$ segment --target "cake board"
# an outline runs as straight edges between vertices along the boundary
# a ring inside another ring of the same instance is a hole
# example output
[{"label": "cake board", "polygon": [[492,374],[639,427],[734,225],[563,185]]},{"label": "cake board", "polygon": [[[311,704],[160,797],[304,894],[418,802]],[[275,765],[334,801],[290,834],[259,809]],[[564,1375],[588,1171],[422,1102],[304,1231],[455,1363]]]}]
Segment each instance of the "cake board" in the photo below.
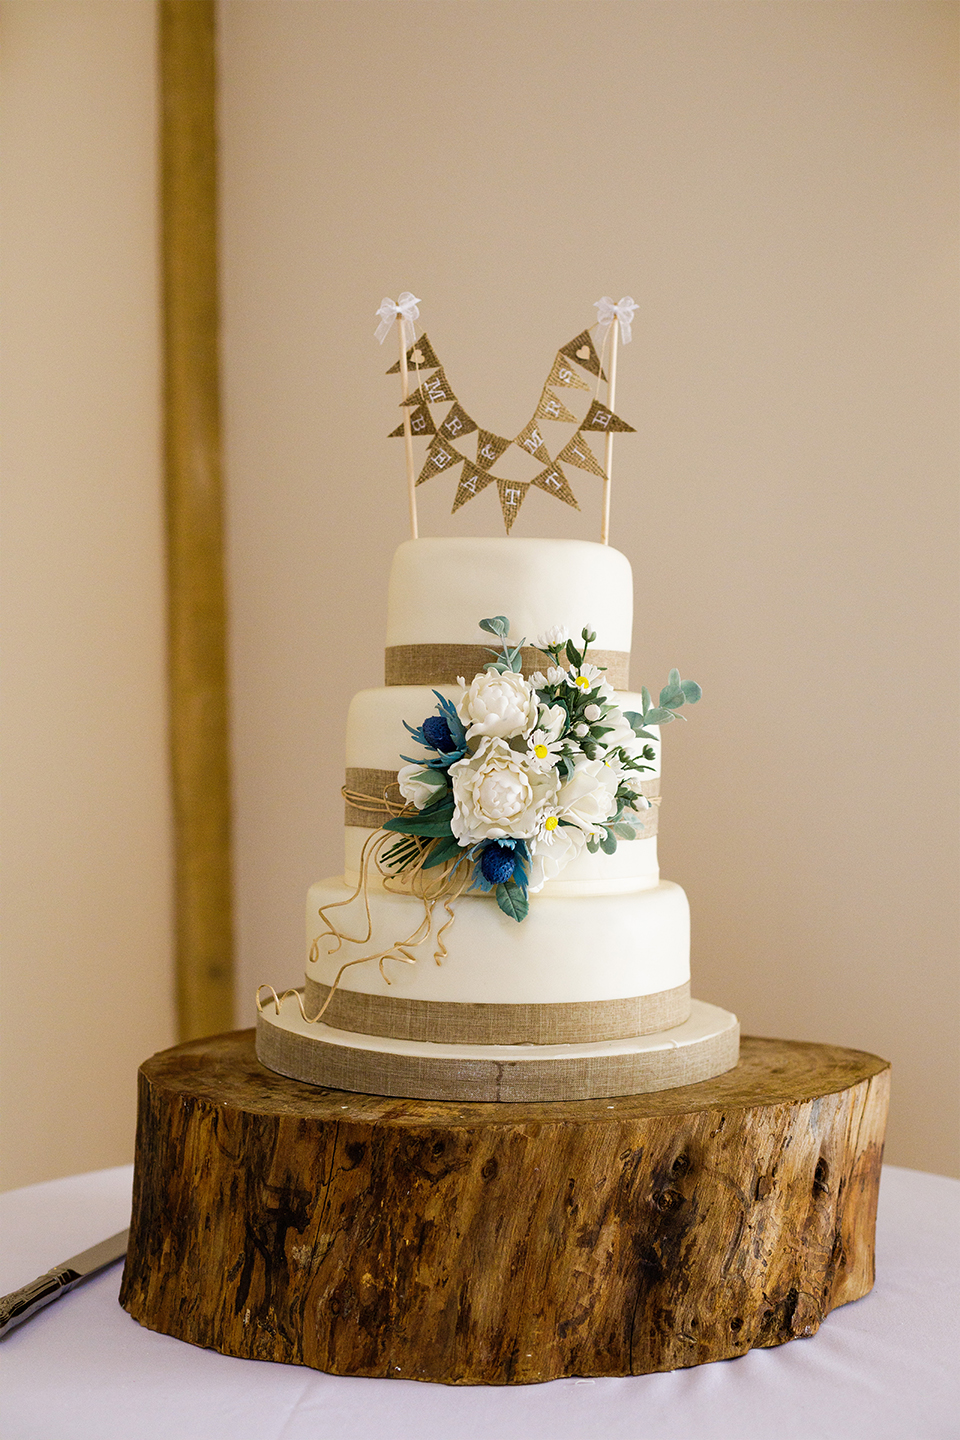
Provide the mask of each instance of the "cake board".
[{"label": "cake board", "polygon": [[306,1365],[329,1373],[462,1384],[532,1383],[573,1376],[621,1376],[682,1368],[813,1335],[829,1310],[867,1294],[873,1284],[875,1219],[889,1083],[888,1063],[864,1052],[802,1042],[744,1038],[738,1066],[711,1080],[650,1094],[554,1103],[447,1102],[388,1098],[311,1087],[267,1071],[256,1059],[252,1030],[189,1042],[154,1056],[141,1067],[133,1213],[120,1302],[143,1326],[234,1356]]}]

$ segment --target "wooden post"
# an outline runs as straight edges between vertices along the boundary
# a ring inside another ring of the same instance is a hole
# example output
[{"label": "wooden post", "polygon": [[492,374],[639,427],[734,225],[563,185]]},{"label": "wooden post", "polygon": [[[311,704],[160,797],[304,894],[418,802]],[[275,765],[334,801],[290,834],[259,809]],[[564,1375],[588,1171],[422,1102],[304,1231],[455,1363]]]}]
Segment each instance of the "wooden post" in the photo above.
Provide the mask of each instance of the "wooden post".
[{"label": "wooden post", "polygon": [[[610,430],[606,433],[603,496],[603,514],[601,536],[601,543],[609,544],[612,462],[614,433]],[[615,317],[610,327],[611,339],[611,350],[609,363],[607,407],[612,414],[615,409],[616,377],[618,353],[619,323]]]},{"label": "wooden post", "polygon": [[218,370],[215,85],[215,8],[213,0],[161,0],[159,11],[161,90],[162,256],[171,772],[174,810],[177,998],[180,1035],[185,1039],[224,1029],[233,1024],[229,773]]},{"label": "wooden post", "polygon": [[[418,521],[415,490],[414,461],[410,413],[409,408],[403,407],[403,423],[408,494],[411,531],[411,538],[418,539]],[[406,354],[405,325],[403,315],[397,315],[397,326],[399,334],[402,395],[404,402],[408,398],[409,392],[408,370]]]},{"label": "wooden post", "polygon": [[867,1294],[874,1279],[874,1232],[889,1078],[887,1062],[862,1052],[802,1042],[744,1038],[738,1067],[709,1081],[643,1095],[549,1103],[489,1103],[390,1099],[313,1087],[272,1074],[257,1063],[251,1031],[193,1042],[159,1054],[142,1066],[133,1209],[120,1303],[144,1326],[230,1355],[305,1365],[335,1374],[489,1385],[669,1371],[812,1335],[831,1309]]}]

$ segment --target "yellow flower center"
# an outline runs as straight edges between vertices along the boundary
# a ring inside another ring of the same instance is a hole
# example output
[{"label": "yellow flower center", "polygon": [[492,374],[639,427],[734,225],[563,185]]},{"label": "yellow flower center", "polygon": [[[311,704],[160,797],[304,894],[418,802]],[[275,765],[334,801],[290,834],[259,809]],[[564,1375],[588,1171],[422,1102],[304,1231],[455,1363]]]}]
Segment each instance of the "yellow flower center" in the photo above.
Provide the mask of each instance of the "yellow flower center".
[{"label": "yellow flower center", "polygon": [[537,759],[541,760],[546,759],[549,753],[548,747],[543,744],[537,744],[534,748],[534,753]]},{"label": "yellow flower center", "polygon": [[557,828],[559,822],[557,816],[551,815],[546,818],[545,823],[545,828],[547,831],[551,831]]},{"label": "yellow flower center", "polygon": [[580,676],[575,677],[575,685],[584,690],[590,690],[590,681],[584,676],[580,675]]}]

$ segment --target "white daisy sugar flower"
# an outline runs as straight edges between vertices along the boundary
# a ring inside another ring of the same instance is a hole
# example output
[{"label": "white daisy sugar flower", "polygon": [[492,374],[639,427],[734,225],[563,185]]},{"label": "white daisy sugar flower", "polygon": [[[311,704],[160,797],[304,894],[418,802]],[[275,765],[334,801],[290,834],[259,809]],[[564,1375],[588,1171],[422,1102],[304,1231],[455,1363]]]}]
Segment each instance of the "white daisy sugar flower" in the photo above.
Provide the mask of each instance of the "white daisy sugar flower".
[{"label": "white daisy sugar flower", "polygon": [[569,628],[563,625],[554,625],[538,636],[535,642],[537,648],[547,653],[552,647],[565,645],[569,637]]},{"label": "white daisy sugar flower", "polygon": [[549,667],[546,673],[546,684],[551,687],[558,686],[566,682],[568,678],[568,671],[562,667],[556,666]]},{"label": "white daisy sugar flower", "polygon": [[538,714],[538,700],[533,686],[520,673],[491,671],[479,673],[466,688],[457,706],[457,713],[467,728],[467,738],[490,736],[507,739],[524,734],[535,726]]},{"label": "white daisy sugar flower", "polygon": [[551,766],[541,773],[532,769],[526,756],[514,750],[500,737],[486,736],[474,753],[453,764],[449,771],[454,797],[454,813],[450,820],[451,829],[461,845],[466,846],[485,839],[530,838],[537,832],[544,809],[555,801],[558,787],[558,774]]},{"label": "white daisy sugar flower", "polygon": [[592,693],[599,690],[604,683],[604,671],[589,663],[585,663],[564,673],[564,678],[568,684],[586,693]]},{"label": "white daisy sugar flower", "polygon": [[526,758],[531,769],[541,773],[556,766],[560,754],[563,748],[562,742],[545,729],[536,729],[528,739],[527,744]]}]

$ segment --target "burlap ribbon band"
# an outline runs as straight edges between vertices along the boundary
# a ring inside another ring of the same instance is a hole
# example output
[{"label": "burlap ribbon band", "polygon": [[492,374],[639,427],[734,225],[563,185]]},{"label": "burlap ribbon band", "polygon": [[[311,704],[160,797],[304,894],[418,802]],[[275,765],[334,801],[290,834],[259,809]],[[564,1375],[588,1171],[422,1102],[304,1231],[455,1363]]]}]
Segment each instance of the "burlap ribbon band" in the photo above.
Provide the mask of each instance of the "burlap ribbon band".
[{"label": "burlap ribbon band", "polygon": [[[483,645],[445,644],[418,644],[386,647],[385,653],[385,686],[432,686],[442,684],[455,684],[460,676],[470,681],[492,659],[491,650]],[[627,690],[629,686],[629,652],[590,649],[588,658],[590,663],[606,669],[606,681],[616,690]],[[536,671],[545,672],[552,663],[547,655],[532,647],[524,647],[521,652],[524,674],[528,676]]]},{"label": "burlap ribbon band", "polygon": [[[593,1043],[656,1033],[684,1023],[690,1014],[690,986],[688,982],[671,989],[647,995],[596,1001],[537,1004],[470,1003],[420,1000],[337,989],[324,1014],[324,1023],[335,1029],[398,1039],[457,1044],[528,1044],[543,1045]],[[303,1001],[308,1014],[316,1014],[330,995],[330,987],[307,977]]]}]

